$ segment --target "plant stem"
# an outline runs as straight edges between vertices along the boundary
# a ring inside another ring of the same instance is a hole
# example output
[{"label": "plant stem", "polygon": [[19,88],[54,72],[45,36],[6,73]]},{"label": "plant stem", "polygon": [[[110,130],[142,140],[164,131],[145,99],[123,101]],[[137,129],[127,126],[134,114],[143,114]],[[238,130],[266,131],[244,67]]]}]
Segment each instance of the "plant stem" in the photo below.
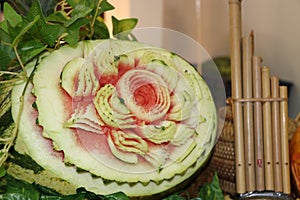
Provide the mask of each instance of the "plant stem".
[{"label": "plant stem", "polygon": [[95,22],[98,16],[98,13],[100,9],[100,7],[102,0],[98,0],[97,6],[95,11],[95,15],[94,15],[90,25],[91,27],[90,26],[91,30],[91,39],[93,37],[94,33],[94,28]]},{"label": "plant stem", "polygon": [[[3,165],[8,157],[9,151],[12,146],[13,146],[18,133],[19,128],[22,114],[24,107],[24,97],[29,84],[31,80],[37,65],[38,61],[38,58],[34,69],[31,73],[29,77],[26,76],[24,88],[21,95],[19,99],[20,104],[19,105],[17,117],[15,121],[15,127],[13,128],[11,136],[7,138],[1,138],[2,141],[5,142],[4,146],[0,151],[2,154],[0,157],[0,166],[4,166]],[[25,67],[24,67],[22,62],[18,59],[22,68],[25,73],[27,74],[26,71]],[[18,57],[18,55],[16,51],[17,59]]]},{"label": "plant stem", "polygon": [[20,80],[25,80],[21,78],[18,79],[14,79],[8,80],[0,81],[0,84],[3,84],[14,83]]},{"label": "plant stem", "polygon": [[17,72],[5,71],[0,71],[0,76],[4,74],[13,75],[18,76],[21,75]]},{"label": "plant stem", "polygon": [[18,53],[17,49],[17,45],[14,46],[14,51],[16,55],[18,61],[23,71],[25,77],[27,77],[27,73],[24,65]]},{"label": "plant stem", "polygon": [[[20,105],[19,110],[16,121],[15,126],[12,132],[12,135],[8,138],[6,138],[6,141],[5,140],[4,138],[1,138],[2,141],[4,141],[6,142],[5,144],[1,151],[3,153],[0,158],[0,166],[4,166],[3,165],[8,157],[8,154],[11,147],[12,147],[17,136],[18,131],[21,117],[23,111],[24,105],[24,96],[23,94],[20,98]],[[24,91],[25,91],[27,87],[25,85]]]}]

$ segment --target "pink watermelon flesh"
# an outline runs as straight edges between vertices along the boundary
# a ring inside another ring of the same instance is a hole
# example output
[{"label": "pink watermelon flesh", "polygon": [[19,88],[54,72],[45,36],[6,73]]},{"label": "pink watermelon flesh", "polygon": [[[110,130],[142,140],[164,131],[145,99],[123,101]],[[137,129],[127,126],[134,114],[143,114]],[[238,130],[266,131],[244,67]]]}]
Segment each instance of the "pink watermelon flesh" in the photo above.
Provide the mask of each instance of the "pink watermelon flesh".
[{"label": "pink watermelon flesh", "polygon": [[[202,79],[188,63],[170,52],[154,48],[149,50],[139,45],[133,48],[134,52],[129,51],[128,60],[105,62],[113,66],[98,66],[98,61],[89,56],[85,57],[86,53],[77,53],[86,60],[81,68],[75,76],[70,77],[69,81],[73,87],[67,89],[60,85],[63,80],[60,78],[66,69],[67,64],[77,57],[72,53],[73,49],[63,49],[70,55],[60,58],[62,64],[52,65],[52,60],[56,58],[59,53],[48,56],[38,69],[34,79],[35,94],[37,98],[38,116],[46,138],[51,139],[56,150],[64,152],[63,160],[106,180],[113,181],[124,184],[131,183],[140,183],[153,185],[146,190],[151,193],[151,187],[156,188],[153,193],[167,189],[187,179],[200,168],[208,156],[215,138],[216,116],[214,104],[208,88]],[[55,113],[62,113],[64,121],[54,125],[60,129],[53,131],[51,118],[46,116],[55,117]],[[63,110],[58,110],[54,104],[47,108],[43,100],[47,100],[47,94],[54,102],[58,101]],[[56,78],[54,82],[40,84],[49,73]],[[64,134],[71,141],[72,147],[67,146],[64,141]],[[149,52],[158,58],[150,59],[147,63],[145,59]],[[115,52],[117,57],[124,54],[123,50],[121,54]],[[76,150],[80,155],[72,152]],[[112,70],[115,66],[116,73]],[[50,97],[50,93],[56,95]],[[164,61],[159,63],[158,59]]]}]

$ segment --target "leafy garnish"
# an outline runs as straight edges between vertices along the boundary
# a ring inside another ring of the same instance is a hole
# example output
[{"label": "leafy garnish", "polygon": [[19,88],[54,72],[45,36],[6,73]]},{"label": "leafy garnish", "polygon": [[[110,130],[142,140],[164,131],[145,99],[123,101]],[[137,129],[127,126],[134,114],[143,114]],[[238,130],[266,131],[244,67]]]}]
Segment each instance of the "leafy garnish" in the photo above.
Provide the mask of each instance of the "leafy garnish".
[{"label": "leafy garnish", "polygon": [[185,200],[185,198],[179,195],[175,194],[171,195],[163,199],[164,200]]},{"label": "leafy garnish", "polygon": [[6,174],[6,172],[5,167],[1,166],[0,167],[0,178],[5,176]]},{"label": "leafy garnish", "polygon": [[59,194],[52,190],[36,184],[31,184],[21,180],[18,180],[6,174],[5,178],[7,184],[3,188],[4,192],[0,195],[0,199],[11,200],[15,200],[19,199],[26,200],[88,200],[130,200],[124,193],[120,192],[115,193],[103,196],[104,195],[97,195],[93,193],[87,191],[81,188],[78,189],[76,194],[64,195]]},{"label": "leafy garnish", "polygon": [[[42,0],[18,0],[16,1],[9,1],[4,3],[4,12],[5,20],[0,25],[0,46],[1,52],[0,57],[3,57],[0,62],[1,68],[7,68],[12,65],[20,65],[20,63],[14,62],[16,58],[13,54],[13,49],[16,49],[15,55],[18,53],[24,65],[25,64],[47,49],[48,50],[59,48],[63,44],[68,44],[74,46],[80,41],[90,39],[106,39],[112,37],[104,21],[103,16],[104,12],[115,9],[107,0],[87,0],[83,1],[73,0],[48,1]],[[137,19],[124,19],[118,20],[113,17],[113,34],[115,35],[124,31],[129,32],[136,26]],[[51,13],[49,9],[53,9]],[[28,51],[20,51],[25,49]]]},{"label": "leafy garnish", "polygon": [[[32,0],[6,0],[14,9],[15,10],[19,13],[23,15],[27,15],[26,14],[30,8],[32,6],[33,2]],[[54,11],[53,10],[53,9],[57,2],[57,0],[40,0],[40,4],[42,5],[42,10],[44,15],[47,16]]]},{"label": "leafy garnish", "polygon": [[[3,5],[4,21],[0,22],[0,84],[11,88],[15,84],[19,81],[22,80],[28,83],[30,78],[25,68],[28,63],[33,61],[35,62],[46,52],[50,52],[64,45],[76,46],[78,42],[85,40],[102,39],[112,38],[103,18],[103,13],[115,8],[106,0],[6,0]],[[124,19],[117,23],[115,18],[113,18],[113,33],[117,34],[124,30],[127,31],[126,36],[122,39],[129,39],[130,32],[136,25],[138,19]],[[18,123],[16,119],[16,125],[9,139],[0,137],[1,146],[0,165],[1,167],[7,157],[10,147],[12,146],[17,135]],[[20,104],[21,109],[24,103],[21,97]],[[0,95],[3,95],[1,90]]]},{"label": "leafy garnish", "polygon": [[118,36],[119,39],[127,39],[129,35],[131,30],[136,26],[137,22],[137,20],[135,19],[126,19],[118,20],[117,18],[113,17],[112,16],[113,30],[113,34]]},{"label": "leafy garnish", "polygon": [[34,186],[34,185],[27,183],[23,181],[19,181],[15,179],[10,176],[6,176],[7,185],[6,189],[6,193],[1,195],[2,197],[2,199],[31,199],[39,199],[39,193],[35,187]]},{"label": "leafy garnish", "polygon": [[[217,173],[216,171],[211,182],[209,183],[204,183],[204,184],[200,186],[199,191],[196,197],[190,198],[187,199],[190,200],[224,200],[224,196],[223,192],[219,183],[219,179]],[[163,199],[164,200],[185,200],[185,198],[178,194],[173,194]]]},{"label": "leafy garnish", "polygon": [[224,195],[219,183],[219,179],[217,175],[217,173],[215,173],[211,182],[212,183],[206,183],[201,187],[199,192],[198,195],[199,200],[222,200],[224,199]]}]

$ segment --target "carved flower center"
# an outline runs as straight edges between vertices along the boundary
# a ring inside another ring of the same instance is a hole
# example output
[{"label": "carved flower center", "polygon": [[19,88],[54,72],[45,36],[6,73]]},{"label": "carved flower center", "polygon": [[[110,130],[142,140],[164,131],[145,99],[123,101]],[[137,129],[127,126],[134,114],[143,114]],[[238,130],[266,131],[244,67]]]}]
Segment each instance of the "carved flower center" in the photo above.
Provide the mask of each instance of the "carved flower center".
[{"label": "carved flower center", "polygon": [[147,111],[150,111],[155,105],[157,100],[157,96],[155,88],[152,84],[148,83],[146,83],[135,90],[133,94],[134,94],[134,99],[137,105],[140,106],[145,107],[143,108]]},{"label": "carved flower center", "polygon": [[118,95],[123,98],[124,98],[125,104],[129,109],[139,119],[149,122],[155,121],[160,119],[165,116],[168,111],[170,107],[170,93],[167,85],[163,79],[158,75],[149,71],[140,69],[135,69],[127,72],[121,77],[117,84]]}]

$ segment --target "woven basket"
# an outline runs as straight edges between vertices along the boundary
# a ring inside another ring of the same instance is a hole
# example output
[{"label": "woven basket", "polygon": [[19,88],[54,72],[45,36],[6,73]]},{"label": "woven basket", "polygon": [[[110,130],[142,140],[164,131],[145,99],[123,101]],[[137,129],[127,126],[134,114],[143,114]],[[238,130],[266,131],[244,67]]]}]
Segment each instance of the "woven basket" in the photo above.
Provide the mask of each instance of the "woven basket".
[{"label": "woven basket", "polygon": [[[224,125],[220,135],[218,141],[215,146],[210,163],[209,164],[209,169],[213,172],[217,172],[218,174],[220,185],[223,191],[232,195],[236,193],[235,190],[235,157],[234,138],[233,117],[232,113],[231,106],[227,106],[221,109],[226,109],[226,116],[220,116],[221,120],[224,120]],[[224,113],[223,111],[219,113]]]}]

